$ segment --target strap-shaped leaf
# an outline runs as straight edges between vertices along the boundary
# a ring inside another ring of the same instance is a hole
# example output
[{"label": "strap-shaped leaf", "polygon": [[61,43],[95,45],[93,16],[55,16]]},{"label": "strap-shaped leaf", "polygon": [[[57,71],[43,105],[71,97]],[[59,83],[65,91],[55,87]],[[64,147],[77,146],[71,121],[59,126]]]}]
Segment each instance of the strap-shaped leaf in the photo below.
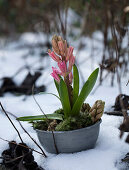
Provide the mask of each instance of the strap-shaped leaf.
[{"label": "strap-shaped leaf", "polygon": [[41,92],[38,94],[48,94],[52,95],[56,97],[60,100],[60,99],[57,95],[53,93]]},{"label": "strap-shaped leaf", "polygon": [[33,121],[42,120],[46,120],[46,118],[47,115],[47,120],[48,119],[54,119],[59,120],[63,120],[63,116],[60,114],[55,113],[51,114],[46,114],[46,115],[45,117],[45,115],[29,116],[21,117],[17,118],[17,120],[22,121]]},{"label": "strap-shaped leaf", "polygon": [[57,82],[54,78],[54,82],[59,95],[60,98],[59,86],[59,82],[58,84]]},{"label": "strap-shaped leaf", "polygon": [[67,117],[68,117],[71,112],[71,108],[69,99],[68,90],[66,85],[63,79],[61,79],[60,82],[59,86],[60,96],[61,101],[64,112],[64,116]]},{"label": "strap-shaped leaf", "polygon": [[75,64],[73,67],[73,104],[74,104],[78,97],[79,91],[79,75],[78,70]]},{"label": "strap-shaped leaf", "polygon": [[76,115],[79,114],[81,107],[83,103],[93,88],[95,84],[98,74],[99,68],[97,68],[97,69],[93,71],[91,75],[90,75],[88,79],[84,85],[80,93],[80,94],[77,99],[72,109],[72,115]]}]

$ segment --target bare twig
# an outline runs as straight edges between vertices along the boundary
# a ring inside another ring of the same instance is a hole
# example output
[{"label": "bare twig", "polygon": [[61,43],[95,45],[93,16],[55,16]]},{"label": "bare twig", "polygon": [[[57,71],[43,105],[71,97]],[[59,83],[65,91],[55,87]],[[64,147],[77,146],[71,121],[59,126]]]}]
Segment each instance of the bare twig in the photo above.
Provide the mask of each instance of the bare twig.
[{"label": "bare twig", "polygon": [[122,112],[120,111],[113,111],[109,112],[103,112],[108,115],[123,116]]},{"label": "bare twig", "polygon": [[66,39],[66,29],[64,24],[63,23],[63,19],[62,21],[61,16],[60,7],[57,8],[57,13],[59,20],[61,28],[61,29],[64,39]]},{"label": "bare twig", "polygon": [[[17,144],[18,145],[31,150],[32,151],[36,152],[44,156],[41,152],[37,151],[36,150],[29,147],[21,144]],[[9,143],[16,144],[16,143],[12,141],[7,140],[0,137],[0,139],[4,141]]]},{"label": "bare twig", "polygon": [[[116,57],[117,63],[116,72],[117,76],[118,86],[120,94],[122,94],[121,81],[121,79],[118,68],[119,61],[120,51],[120,45],[118,45],[118,39],[115,31],[115,27],[113,23],[112,24],[111,29],[113,40],[114,38],[115,46]],[[120,104],[123,116],[124,116],[124,120],[123,121],[124,127],[127,126],[128,128],[129,122],[129,118],[127,113],[127,109],[126,111],[121,95],[119,98],[119,100]],[[125,129],[126,128],[122,128],[122,124],[120,127],[120,137],[121,139],[124,133]],[[120,43],[121,45],[121,40]],[[127,139],[126,140],[127,142]]]},{"label": "bare twig", "polygon": [[[47,116],[44,112],[39,104],[36,99],[34,95],[34,86],[33,84],[32,90],[32,94],[33,98],[40,110],[46,118],[48,125],[49,123],[48,124],[49,120]],[[54,134],[53,129],[52,132],[52,133],[54,144],[56,151],[57,155],[59,153],[58,150],[56,143]],[[52,128],[51,129],[51,124],[50,126],[51,130]]]},{"label": "bare twig", "polygon": [[129,79],[126,85],[126,87],[129,83]]},{"label": "bare twig", "polygon": [[10,114],[12,116],[17,120],[21,127],[24,131],[31,139],[38,147],[41,151],[43,156],[46,157],[47,157],[47,156],[43,150],[40,146],[32,137],[23,126],[19,120],[17,119],[17,115],[16,117],[13,113],[6,111],[6,113]]},{"label": "bare twig", "polygon": [[37,101],[34,95],[34,84],[32,87],[32,94],[33,98],[40,110],[46,118],[48,121],[48,119],[47,115],[46,115]]},{"label": "bare twig", "polygon": [[44,157],[48,157],[47,156],[43,150],[40,146],[36,141],[36,139],[35,141],[32,137],[26,130],[22,125],[20,122],[21,121],[18,121],[20,125],[24,131],[31,139],[39,148],[42,152],[44,156]]},{"label": "bare twig", "polygon": [[4,160],[5,163],[11,163],[22,158],[26,155],[28,154],[26,154],[21,156],[20,156],[10,160],[11,161],[8,161]]},{"label": "bare twig", "polygon": [[0,101],[0,105],[3,111],[9,120],[16,131],[22,143],[23,143],[23,141],[20,134],[18,130],[12,121],[3,107]]},{"label": "bare twig", "polygon": [[[117,64],[119,61],[119,57],[120,49],[119,49],[117,37],[115,31],[115,27],[113,23],[111,29],[111,30],[113,38],[114,38],[115,42],[115,48],[116,56]],[[122,94],[121,83],[121,81],[118,69],[118,63],[116,69],[118,84],[118,86],[120,94]],[[120,96],[119,101],[120,99],[120,103],[122,110],[122,114],[123,112],[124,119],[128,119],[126,118],[128,117],[126,109],[124,108],[124,104]]]}]

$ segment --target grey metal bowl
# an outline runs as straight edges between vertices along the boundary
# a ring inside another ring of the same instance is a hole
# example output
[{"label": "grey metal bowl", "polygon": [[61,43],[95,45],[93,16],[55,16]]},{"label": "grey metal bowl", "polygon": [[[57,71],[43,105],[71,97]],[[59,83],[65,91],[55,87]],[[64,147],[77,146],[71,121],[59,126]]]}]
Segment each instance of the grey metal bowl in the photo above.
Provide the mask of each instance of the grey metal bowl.
[{"label": "grey metal bowl", "polygon": [[[95,145],[99,134],[100,124],[103,121],[101,120],[99,121],[93,125],[88,127],[76,130],[68,131],[54,131],[54,135],[57,148],[59,153],[72,153],[81,151],[94,148]],[[45,131],[36,129],[37,135],[41,144],[46,151],[50,153],[55,153],[56,155],[56,151],[54,143],[53,136],[51,131]]]}]

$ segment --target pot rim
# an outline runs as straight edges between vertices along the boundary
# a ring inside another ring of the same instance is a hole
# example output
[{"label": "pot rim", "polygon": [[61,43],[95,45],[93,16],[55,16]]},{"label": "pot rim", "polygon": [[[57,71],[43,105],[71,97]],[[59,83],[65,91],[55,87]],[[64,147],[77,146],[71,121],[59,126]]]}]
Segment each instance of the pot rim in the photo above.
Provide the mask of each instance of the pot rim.
[{"label": "pot rim", "polygon": [[[80,130],[89,129],[92,127],[94,127],[101,123],[102,121],[102,119],[99,120],[99,121],[92,125],[87,127],[74,130],[64,131],[53,131],[54,134],[65,133],[70,133],[75,132]],[[52,133],[52,131],[48,131],[36,129],[33,130],[37,130],[35,131],[39,132]]]}]

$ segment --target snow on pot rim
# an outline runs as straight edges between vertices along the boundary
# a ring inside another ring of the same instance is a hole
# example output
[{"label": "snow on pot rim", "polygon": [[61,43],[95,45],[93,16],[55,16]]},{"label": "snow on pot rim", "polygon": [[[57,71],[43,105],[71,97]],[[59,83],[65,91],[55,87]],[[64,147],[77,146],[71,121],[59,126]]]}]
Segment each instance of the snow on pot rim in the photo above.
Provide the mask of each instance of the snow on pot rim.
[{"label": "snow on pot rim", "polygon": [[[75,130],[65,131],[54,131],[54,136],[56,145],[59,153],[70,153],[79,152],[85,150],[94,148],[95,145],[98,137],[100,128],[100,124],[102,121],[103,120],[99,120],[99,121],[92,125],[87,127]],[[56,154],[57,153],[56,151],[54,142],[53,137],[52,131],[46,131],[35,129],[37,133],[38,138],[40,142],[43,147],[47,152]]]}]

